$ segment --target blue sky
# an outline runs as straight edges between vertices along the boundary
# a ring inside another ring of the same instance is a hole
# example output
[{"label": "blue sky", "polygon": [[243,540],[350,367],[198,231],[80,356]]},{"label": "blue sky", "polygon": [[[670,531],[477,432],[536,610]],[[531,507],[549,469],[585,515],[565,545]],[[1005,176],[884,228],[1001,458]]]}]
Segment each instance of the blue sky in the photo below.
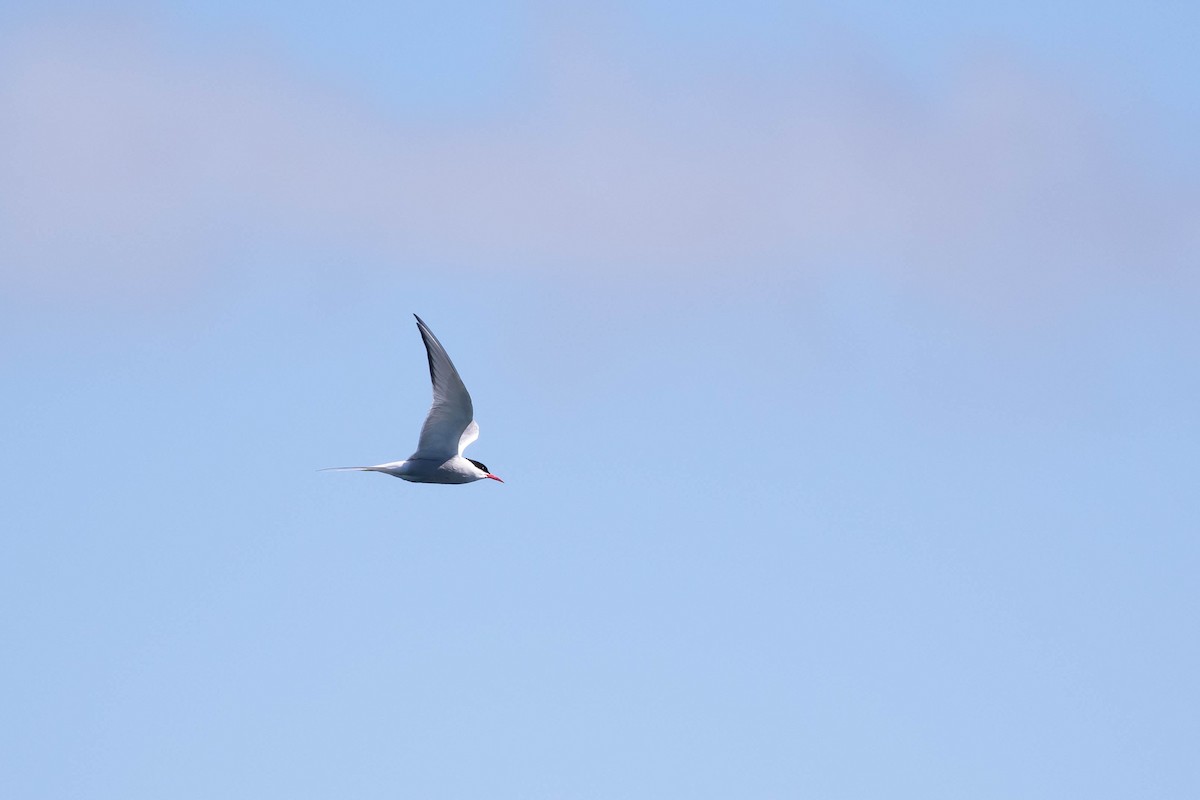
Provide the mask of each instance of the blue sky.
[{"label": "blue sky", "polygon": [[[0,794],[16,797],[980,797],[1191,797],[1200,789],[1197,500],[1200,166],[1195,10],[1186,4],[907,4],[653,4],[566,11],[546,4],[371,5],[172,3],[0,6],[0,362],[5,380],[0,573]],[[414,311],[439,334],[473,393],[482,435],[469,452],[507,482],[443,488],[317,468],[404,458],[412,449],[430,394]]]}]

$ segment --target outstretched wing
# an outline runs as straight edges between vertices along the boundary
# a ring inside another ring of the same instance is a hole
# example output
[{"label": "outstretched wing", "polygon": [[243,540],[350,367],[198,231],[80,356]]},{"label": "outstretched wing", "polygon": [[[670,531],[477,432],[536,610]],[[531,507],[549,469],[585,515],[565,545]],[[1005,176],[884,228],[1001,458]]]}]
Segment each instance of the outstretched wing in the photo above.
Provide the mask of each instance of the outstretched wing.
[{"label": "outstretched wing", "polygon": [[474,423],[472,401],[456,369],[441,343],[418,315],[416,321],[426,348],[433,390],[433,402],[423,425],[417,451],[412,457],[446,459],[458,455],[478,437],[478,426]]},{"label": "outstretched wing", "polygon": [[479,427],[473,420],[463,432],[458,443],[458,454],[461,455],[469,445],[478,439],[479,435]]}]

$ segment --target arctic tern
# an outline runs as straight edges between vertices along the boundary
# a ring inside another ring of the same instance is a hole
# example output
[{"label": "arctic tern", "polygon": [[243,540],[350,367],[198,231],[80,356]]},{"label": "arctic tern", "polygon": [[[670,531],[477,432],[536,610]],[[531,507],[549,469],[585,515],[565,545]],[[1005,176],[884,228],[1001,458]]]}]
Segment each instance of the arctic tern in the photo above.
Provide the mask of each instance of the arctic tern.
[{"label": "arctic tern", "polygon": [[433,402],[422,427],[417,450],[405,460],[371,466],[328,468],[337,471],[369,471],[385,473],[411,482],[449,484],[463,484],[486,478],[504,482],[480,462],[463,457],[462,452],[479,437],[479,428],[474,419],[472,400],[457,370],[440,342],[422,319],[414,314],[426,349],[433,390]]}]

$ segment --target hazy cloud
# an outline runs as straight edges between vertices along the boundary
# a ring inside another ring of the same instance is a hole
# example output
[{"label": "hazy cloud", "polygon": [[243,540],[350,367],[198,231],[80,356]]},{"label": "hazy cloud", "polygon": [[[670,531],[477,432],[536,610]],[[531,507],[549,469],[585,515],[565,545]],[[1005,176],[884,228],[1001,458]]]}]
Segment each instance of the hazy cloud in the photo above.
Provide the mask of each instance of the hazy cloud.
[{"label": "hazy cloud", "polygon": [[1175,273],[1200,257],[1195,180],[1163,178],[1147,171],[1135,130],[1117,130],[1064,86],[999,55],[968,65],[938,97],[911,92],[885,72],[847,59],[765,74],[710,65],[665,76],[645,73],[578,31],[572,47],[545,47],[537,74],[553,77],[486,119],[452,122],[393,116],[290,72],[261,53],[174,51],[166,34],[152,26],[87,24],[28,28],[5,37],[0,73],[0,286],[33,297],[140,297],[185,289],[263,249],[320,246],[383,263],[457,262],[492,268],[622,274],[726,269],[810,272],[859,264],[895,271],[919,282],[978,292],[1051,293],[1106,274]]}]

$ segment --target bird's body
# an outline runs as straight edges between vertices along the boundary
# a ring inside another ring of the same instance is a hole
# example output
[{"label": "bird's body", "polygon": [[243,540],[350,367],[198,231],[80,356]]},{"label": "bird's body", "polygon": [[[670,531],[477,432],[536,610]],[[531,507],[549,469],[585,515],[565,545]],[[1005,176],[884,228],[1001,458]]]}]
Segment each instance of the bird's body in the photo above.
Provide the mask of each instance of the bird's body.
[{"label": "bird's body", "polygon": [[473,482],[477,480],[490,477],[497,480],[498,478],[477,467],[474,462],[457,455],[442,462],[436,459],[414,458],[374,466],[364,467],[332,468],[336,470],[365,471],[382,472],[411,482],[424,483],[458,484]]},{"label": "bird's body", "polygon": [[479,462],[463,457],[462,452],[479,437],[479,429],[473,418],[473,404],[462,380],[441,343],[420,317],[415,317],[426,349],[433,388],[433,403],[423,425],[417,450],[408,459],[371,466],[331,468],[335,470],[382,472],[411,482],[449,484],[463,484],[486,478],[503,482]]}]

